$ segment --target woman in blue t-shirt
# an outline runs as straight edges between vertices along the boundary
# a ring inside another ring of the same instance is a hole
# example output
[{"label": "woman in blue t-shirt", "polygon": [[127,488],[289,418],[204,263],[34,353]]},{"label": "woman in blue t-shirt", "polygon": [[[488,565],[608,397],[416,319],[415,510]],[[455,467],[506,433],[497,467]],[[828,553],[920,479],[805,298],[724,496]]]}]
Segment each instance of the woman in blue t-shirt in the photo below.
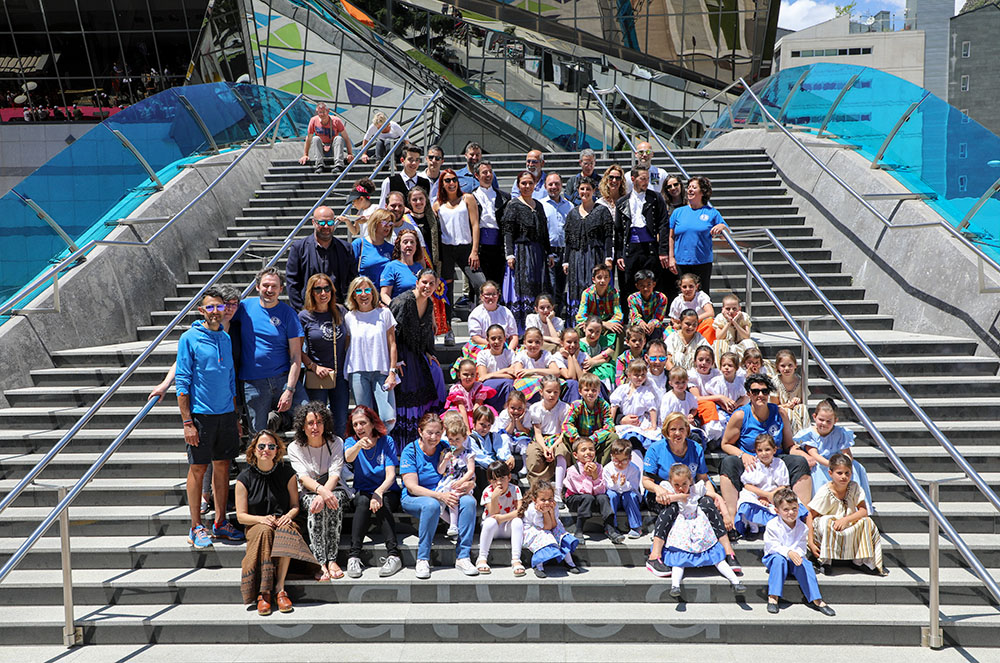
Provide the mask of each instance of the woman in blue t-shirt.
[{"label": "woman in blue t-shirt", "polygon": [[709,204],[712,193],[711,181],[705,176],[696,176],[689,179],[686,189],[687,205],[675,209],[670,216],[668,246],[668,269],[675,274],[693,273],[699,276],[702,290],[707,294],[711,295],[711,279],[713,258],[712,239],[728,227],[719,212]]},{"label": "woman in blue t-shirt", "polygon": [[347,425],[344,458],[351,465],[354,477],[354,515],[352,523],[351,543],[346,574],[352,578],[362,577],[362,566],[360,558],[363,540],[373,516],[385,540],[387,557],[379,572],[379,577],[389,577],[399,571],[402,566],[395,530],[394,512],[399,512],[401,507],[399,489],[396,483],[396,466],[399,462],[394,439],[386,433],[386,427],[377,414],[368,406],[358,405],[352,412]]},{"label": "woman in blue t-shirt", "polygon": [[418,231],[411,228],[404,228],[398,232],[394,245],[392,256],[392,261],[388,263],[382,273],[380,283],[380,293],[382,302],[388,306],[393,298],[416,287],[417,275],[427,264],[424,250],[421,245]]},{"label": "woman in blue t-shirt", "polygon": [[[428,411],[418,422],[419,438],[404,448],[400,456],[400,470],[404,484],[402,500],[402,509],[419,520],[418,532],[419,543],[416,561],[416,578],[422,579],[430,578],[430,556],[433,539],[443,507],[459,508],[459,534],[456,543],[456,566],[468,575],[476,575],[476,570],[469,560],[472,538],[474,533],[477,505],[473,494],[474,478],[469,486],[460,481],[453,482],[451,490],[443,491],[436,490],[442,476],[439,471],[442,455],[450,452],[451,446],[442,440],[443,427],[439,416]],[[459,565],[464,559],[471,571],[467,571]]]},{"label": "woman in blue t-shirt", "polygon": [[363,236],[355,239],[352,243],[353,255],[358,261],[358,273],[371,279],[373,283],[380,283],[382,272],[391,259],[394,247],[389,240],[392,234],[393,226],[393,216],[389,211],[380,209],[372,213],[367,222]]}]

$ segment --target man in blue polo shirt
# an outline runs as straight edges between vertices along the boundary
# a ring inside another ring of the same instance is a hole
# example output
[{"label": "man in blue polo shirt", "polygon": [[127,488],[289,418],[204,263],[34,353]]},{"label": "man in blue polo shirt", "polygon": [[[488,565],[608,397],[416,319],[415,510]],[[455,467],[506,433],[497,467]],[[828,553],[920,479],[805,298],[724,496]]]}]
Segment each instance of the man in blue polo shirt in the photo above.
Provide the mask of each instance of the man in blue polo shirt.
[{"label": "man in blue polo shirt", "polygon": [[234,320],[239,322],[242,341],[240,379],[243,384],[253,434],[262,430],[276,430],[282,423],[281,413],[288,412],[294,407],[308,401],[305,390],[299,379],[301,367],[301,354],[303,331],[297,315],[292,307],[278,300],[285,283],[278,269],[272,267],[261,270],[257,275],[255,285],[260,297],[244,299]]},{"label": "man in blue polo shirt", "polygon": [[566,217],[573,208],[573,204],[563,195],[562,179],[558,173],[549,173],[546,178],[545,187],[548,196],[541,201],[547,221],[551,253],[555,258],[553,266],[547,267],[547,275],[550,291],[554,298],[554,307],[557,314],[565,317],[565,305],[566,275],[562,267],[565,249],[565,225]]}]

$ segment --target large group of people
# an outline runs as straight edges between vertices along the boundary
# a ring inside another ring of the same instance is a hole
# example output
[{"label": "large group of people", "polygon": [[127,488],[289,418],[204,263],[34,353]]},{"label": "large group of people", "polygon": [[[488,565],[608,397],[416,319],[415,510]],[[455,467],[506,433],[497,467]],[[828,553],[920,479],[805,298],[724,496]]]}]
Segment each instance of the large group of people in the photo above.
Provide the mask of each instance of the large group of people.
[{"label": "large group of people", "polygon": [[[428,148],[425,171],[418,171],[422,150],[408,143],[398,154],[402,172],[384,179],[379,203],[372,181],[362,178],[350,188],[356,214],[337,218],[328,206],[314,211],[314,233],[293,243],[285,273],[269,267],[256,276],[256,295],[242,301],[233,287],[207,288],[198,309],[202,316],[180,339],[176,365],[152,394],[162,397],[174,378],[189,461],[190,544],[200,549],[215,538],[246,542],[241,592],[261,615],[293,609],[284,583],[292,562],[310,568],[318,582],[363,576],[362,545],[371,525],[380,531],[386,555],[377,573],[387,578],[404,568],[396,535],[400,513],[411,515],[417,531],[416,578],[430,578],[433,540],[440,525],[455,542],[455,567],[469,576],[491,574],[490,549],[495,538],[510,538],[512,574],[527,575],[521,549],[528,548],[533,575],[544,578],[558,564],[571,574],[584,572],[573,553],[582,540],[601,536],[615,544],[652,533],[647,570],[672,581],[671,595],[680,596],[685,568],[715,566],[739,594],[745,592],[734,546],[740,538],[763,537],[770,610],[777,613],[785,577],[797,578],[813,608],[834,615],[819,593],[815,572],[843,559],[873,573],[886,573],[865,470],[851,455],[852,433],[837,424],[837,406],[825,400],[808,413],[794,354],[787,349],[766,360],[751,335],[752,322],[733,293],[712,298],[712,237],[726,229],[705,176],[682,180],[652,164],[652,149],[643,141],[630,171],[613,164],[596,178],[594,152],[585,150],[564,194],[560,174],[544,170],[544,154],[532,149],[507,194],[477,144],[469,143],[461,169],[446,168],[441,147]],[[467,317],[469,338],[453,365],[441,367],[435,352],[436,336],[454,345],[456,270],[463,270],[477,304]],[[311,124],[305,155],[322,167],[330,150],[338,163],[352,146],[324,107]],[[226,518],[230,465],[241,453],[247,463],[236,479],[236,526]],[[339,562],[344,509],[352,515],[345,573]],[[705,453],[721,453],[718,484],[709,477]],[[341,221],[355,237],[349,244],[332,233]],[[390,137],[395,129],[381,117],[372,125]],[[201,518],[215,510],[211,528]]]}]

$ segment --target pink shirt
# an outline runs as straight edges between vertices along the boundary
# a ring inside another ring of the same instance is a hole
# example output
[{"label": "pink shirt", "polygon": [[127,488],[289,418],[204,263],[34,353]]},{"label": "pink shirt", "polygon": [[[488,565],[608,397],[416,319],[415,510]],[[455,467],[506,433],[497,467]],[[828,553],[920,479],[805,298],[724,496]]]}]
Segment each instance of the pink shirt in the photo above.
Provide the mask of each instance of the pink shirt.
[{"label": "pink shirt", "polygon": [[332,142],[334,137],[346,128],[344,124],[339,118],[330,116],[331,124],[325,127],[322,125],[318,116],[313,116],[310,121],[306,132],[319,136],[324,144],[328,144]]},{"label": "pink shirt", "polygon": [[580,464],[576,462],[572,467],[568,468],[564,482],[564,491],[566,495],[579,494],[596,495],[606,493],[607,487],[604,478],[602,466],[598,465],[598,479],[594,480],[584,473]]}]

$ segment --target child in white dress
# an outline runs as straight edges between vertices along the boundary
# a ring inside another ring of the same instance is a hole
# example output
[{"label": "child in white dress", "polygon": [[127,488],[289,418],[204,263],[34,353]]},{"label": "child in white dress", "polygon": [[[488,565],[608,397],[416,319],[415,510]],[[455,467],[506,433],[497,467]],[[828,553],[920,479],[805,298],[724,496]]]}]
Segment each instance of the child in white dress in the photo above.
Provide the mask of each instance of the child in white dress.
[{"label": "child in white dress", "polygon": [[724,428],[735,410],[750,401],[745,388],[745,380],[738,379],[739,359],[735,353],[728,352],[719,358],[719,368],[720,374],[711,379],[705,386],[704,390],[706,394],[714,396],[723,396],[726,397],[717,403],[720,423]]},{"label": "child in white dress", "polygon": [[[445,434],[451,449],[442,455],[439,462],[438,471],[442,476],[435,490],[443,492],[451,491],[454,483],[475,481],[475,470],[474,455],[471,451],[468,439],[469,432],[465,418],[456,411],[448,411],[442,417]],[[449,522],[448,537],[458,536],[458,507],[450,508],[442,504],[441,509],[441,518]]]},{"label": "child in white dress", "polygon": [[722,298],[722,312],[714,318],[713,325],[717,336],[712,346],[721,362],[721,355],[732,351],[740,359],[746,350],[757,347],[756,343],[750,338],[751,322],[750,317],[742,311],[739,298],[735,294],[729,293]]},{"label": "child in white dress", "polygon": [[694,367],[688,371],[688,383],[690,392],[698,399],[698,409],[707,439],[711,442],[721,439],[726,426],[720,421],[720,410],[731,405],[728,398],[724,395],[717,395],[709,394],[707,387],[710,381],[721,375],[721,371],[715,367],[715,357],[712,349],[707,346],[702,346],[695,349],[694,362]]},{"label": "child in white dress", "polygon": [[551,296],[543,293],[538,295],[535,300],[534,313],[528,314],[525,321],[525,330],[537,327],[542,333],[547,350],[556,350],[561,344],[560,336],[565,326],[564,320],[554,314],[554,306]]},{"label": "child in white dress", "polygon": [[812,469],[813,497],[827,483],[831,480],[829,470],[829,459],[836,453],[841,453],[852,459],[854,481],[858,483],[864,494],[869,511],[874,514],[876,510],[872,502],[870,486],[865,468],[854,458],[851,450],[855,436],[853,432],[837,424],[838,418],[837,408],[831,399],[825,399],[816,406],[813,413],[813,425],[795,435],[793,440],[817,462]]},{"label": "child in white dress", "polygon": [[787,468],[784,463],[776,458],[776,442],[770,434],[764,433],[757,436],[754,443],[756,462],[753,468],[745,469],[741,476],[742,487],[737,505],[736,524],[737,531],[741,534],[748,532],[755,535],[777,515],[773,500],[774,494],[778,489],[789,486],[790,482]]},{"label": "child in white dress", "polygon": [[529,494],[528,499],[523,502],[519,513],[524,523],[524,543],[532,552],[531,564],[536,577],[541,578],[547,577],[543,564],[553,560],[561,560],[567,565],[569,573],[577,574],[582,573],[571,555],[579,543],[578,539],[567,531],[558,517],[553,486],[545,481],[539,481]]},{"label": "child in white dress", "polygon": [[616,434],[620,439],[629,441],[633,445],[632,462],[641,468],[644,451],[652,444],[663,437],[658,427],[658,415],[659,401],[655,390],[647,381],[647,367],[644,360],[636,359],[631,362],[626,370],[626,381],[612,392],[610,399],[612,418],[618,420],[617,414],[623,415],[615,429]]}]

